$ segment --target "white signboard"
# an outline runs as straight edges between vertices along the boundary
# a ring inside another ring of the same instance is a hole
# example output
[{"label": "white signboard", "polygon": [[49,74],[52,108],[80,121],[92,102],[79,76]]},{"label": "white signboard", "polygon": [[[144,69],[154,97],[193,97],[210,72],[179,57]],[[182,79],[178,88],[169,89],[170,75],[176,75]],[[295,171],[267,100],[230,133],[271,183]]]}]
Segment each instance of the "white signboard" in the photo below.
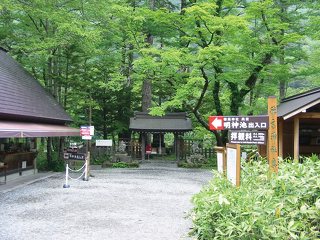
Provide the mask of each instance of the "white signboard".
[{"label": "white signboard", "polygon": [[22,161],[22,169],[25,169],[27,166],[27,162],[26,161]]},{"label": "white signboard", "polygon": [[112,140],[96,140],[96,146],[106,147],[111,146],[112,146]]},{"label": "white signboard", "polygon": [[82,136],[82,139],[85,140],[91,140],[92,138],[92,136]]},{"label": "white signboard", "polygon": [[237,155],[237,150],[232,148],[228,148],[227,146],[227,177],[230,182],[235,185],[236,185],[237,173]]},{"label": "white signboard", "polygon": [[90,135],[93,136],[94,136],[94,126],[90,126],[89,130],[90,128]]},{"label": "white signboard", "polygon": [[217,169],[219,173],[223,173],[223,153],[221,152],[217,152]]},{"label": "white signboard", "polygon": [[80,129],[80,135],[83,136],[93,136],[94,134],[94,126],[81,126]]},{"label": "white signboard", "polygon": [[229,131],[229,142],[232,143],[245,144],[264,145],[266,144],[267,135],[265,131]]}]

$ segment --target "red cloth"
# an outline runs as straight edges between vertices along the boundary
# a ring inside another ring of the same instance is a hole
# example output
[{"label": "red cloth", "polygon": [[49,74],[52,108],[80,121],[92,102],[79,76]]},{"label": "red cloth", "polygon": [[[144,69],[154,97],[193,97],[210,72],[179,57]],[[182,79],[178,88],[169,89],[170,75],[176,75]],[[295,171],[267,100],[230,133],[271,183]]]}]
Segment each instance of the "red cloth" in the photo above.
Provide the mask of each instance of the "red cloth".
[{"label": "red cloth", "polygon": [[146,147],[146,152],[151,152],[152,150],[152,148],[150,144],[147,144]]}]

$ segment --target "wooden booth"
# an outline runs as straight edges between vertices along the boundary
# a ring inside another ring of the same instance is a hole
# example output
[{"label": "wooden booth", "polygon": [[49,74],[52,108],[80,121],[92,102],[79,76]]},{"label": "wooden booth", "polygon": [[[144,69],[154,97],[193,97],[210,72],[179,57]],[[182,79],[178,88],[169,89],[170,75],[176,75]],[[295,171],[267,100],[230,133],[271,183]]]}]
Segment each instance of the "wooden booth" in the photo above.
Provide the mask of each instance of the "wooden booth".
[{"label": "wooden booth", "polygon": [[318,88],[313,90],[286,98],[282,100],[278,107],[278,116],[279,156],[284,158],[289,157],[299,160],[299,156],[306,156],[314,154],[320,155],[320,88]]},{"label": "wooden booth", "polygon": [[[181,154],[181,143],[180,145],[181,138],[184,134],[184,133],[192,130],[192,126],[191,119],[186,116],[188,115],[184,112],[172,113],[168,113],[163,116],[152,116],[147,113],[143,112],[135,112],[134,117],[130,119],[130,124],[129,128],[131,131],[140,133],[141,157],[142,161],[146,159],[146,147],[148,151],[151,146],[151,154],[160,154],[165,153],[164,134],[167,133],[174,133],[174,151],[176,156],[176,160],[179,161]],[[152,142],[148,139],[148,133],[153,135]]]},{"label": "wooden booth", "polygon": [[66,125],[72,121],[70,117],[53,97],[41,86],[39,82],[11,57],[6,50],[0,48],[0,143],[0,176],[6,180],[6,174],[18,172],[21,176],[23,171],[36,168],[35,161],[37,154],[36,137],[80,136],[80,130],[76,128],[71,128]]}]

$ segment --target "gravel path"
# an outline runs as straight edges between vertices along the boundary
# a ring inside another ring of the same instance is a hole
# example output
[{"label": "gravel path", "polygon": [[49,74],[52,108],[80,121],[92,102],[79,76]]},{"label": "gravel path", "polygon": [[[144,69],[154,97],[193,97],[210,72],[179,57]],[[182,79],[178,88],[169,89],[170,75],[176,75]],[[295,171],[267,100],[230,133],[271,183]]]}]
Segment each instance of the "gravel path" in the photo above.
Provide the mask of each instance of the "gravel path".
[{"label": "gravel path", "polygon": [[71,188],[66,189],[62,188],[64,181],[64,174],[59,174],[23,187],[4,193],[0,193],[1,214],[0,219],[0,240],[57,239],[83,239],[134,240],[168,240],[189,239],[187,236],[191,226],[191,221],[187,216],[192,206],[190,201],[193,194],[199,192],[202,186],[208,182],[212,175],[209,170],[189,169],[177,169],[175,163],[154,162],[142,164],[139,169],[112,169],[92,170],[93,177],[88,181],[70,181]]}]

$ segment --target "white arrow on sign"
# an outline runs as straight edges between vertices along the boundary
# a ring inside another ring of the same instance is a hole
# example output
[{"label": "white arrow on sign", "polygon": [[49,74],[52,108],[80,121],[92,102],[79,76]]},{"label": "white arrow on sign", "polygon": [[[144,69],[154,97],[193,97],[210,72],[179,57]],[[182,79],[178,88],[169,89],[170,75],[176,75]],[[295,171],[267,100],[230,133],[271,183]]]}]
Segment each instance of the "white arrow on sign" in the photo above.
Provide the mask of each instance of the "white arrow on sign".
[{"label": "white arrow on sign", "polygon": [[214,127],[214,128],[218,129],[222,127],[222,119],[216,117],[212,122],[212,124]]}]

